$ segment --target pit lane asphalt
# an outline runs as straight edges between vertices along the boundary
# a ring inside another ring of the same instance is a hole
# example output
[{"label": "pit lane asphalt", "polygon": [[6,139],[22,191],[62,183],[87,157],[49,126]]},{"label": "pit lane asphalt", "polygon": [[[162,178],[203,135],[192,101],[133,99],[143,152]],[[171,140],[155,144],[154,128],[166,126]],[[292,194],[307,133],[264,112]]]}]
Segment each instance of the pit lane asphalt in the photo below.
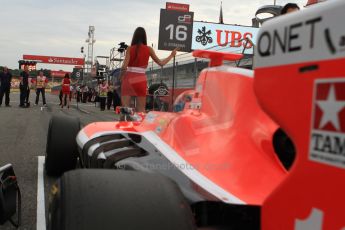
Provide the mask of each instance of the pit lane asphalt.
[{"label": "pit lane asphalt", "polygon": [[[61,114],[69,116],[79,117],[82,125],[84,126],[92,122],[99,121],[114,121],[116,118],[113,111],[100,111],[100,109],[95,107],[94,103],[83,104],[79,103],[77,108],[75,100],[72,101],[72,105],[70,109],[65,108],[61,109],[58,105],[59,103],[58,96],[46,94],[47,106],[48,107],[41,109],[41,100],[39,106],[34,106],[33,103],[35,96],[33,91],[30,96],[31,108],[19,108],[19,94],[15,93],[10,93],[11,103],[11,107],[5,107],[4,104],[0,107],[0,167],[10,162],[14,167],[22,194],[22,227],[19,228],[25,230],[37,229],[36,225],[37,193],[38,156],[45,156],[46,138],[49,121],[52,115],[57,114]],[[45,183],[45,195],[46,215],[50,188],[57,178],[49,178],[45,175],[44,179]],[[0,229],[15,229],[8,223],[0,227]]]}]

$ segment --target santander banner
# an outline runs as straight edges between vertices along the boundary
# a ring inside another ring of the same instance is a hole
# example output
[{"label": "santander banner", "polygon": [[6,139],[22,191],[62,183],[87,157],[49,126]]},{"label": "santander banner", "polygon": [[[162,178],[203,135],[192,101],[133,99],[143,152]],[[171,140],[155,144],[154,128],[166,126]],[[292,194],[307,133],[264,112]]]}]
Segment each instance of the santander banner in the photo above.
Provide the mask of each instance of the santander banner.
[{"label": "santander banner", "polygon": [[249,38],[255,44],[259,28],[240,26],[222,24],[199,22],[193,22],[192,48],[194,50],[214,50],[218,51],[240,53],[246,48],[245,54],[253,54],[253,46],[250,42],[246,44],[246,38]]},{"label": "santander banner", "polygon": [[84,59],[82,58],[77,58],[61,57],[47,56],[29,55],[23,55],[23,60],[33,60],[42,63],[52,64],[71,65],[84,65]]}]

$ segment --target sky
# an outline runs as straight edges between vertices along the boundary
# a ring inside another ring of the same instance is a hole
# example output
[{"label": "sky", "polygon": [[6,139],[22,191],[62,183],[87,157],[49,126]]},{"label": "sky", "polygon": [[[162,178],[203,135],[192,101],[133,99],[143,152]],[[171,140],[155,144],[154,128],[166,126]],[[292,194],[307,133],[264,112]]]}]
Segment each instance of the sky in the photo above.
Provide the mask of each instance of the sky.
[{"label": "sky", "polygon": [[[18,67],[18,60],[22,59],[22,54],[70,57],[84,57],[79,48],[83,46],[86,54],[87,46],[86,40],[90,24],[95,26],[95,35],[94,56],[109,56],[111,48],[118,47],[118,43],[123,42],[130,43],[135,28],[141,26],[145,28],[148,36],[148,44],[154,44],[154,48],[157,49],[160,17],[160,9],[165,7],[166,1],[158,0],[57,0],[0,0],[1,5],[0,12],[1,17],[0,24],[1,31],[0,36],[0,66],[7,66],[13,69]],[[256,10],[263,5],[273,4],[274,0],[223,0],[223,13],[224,23],[250,26]],[[172,2],[190,4],[190,11],[194,11],[194,20],[198,21],[219,22],[220,0],[169,0]],[[55,70],[72,70],[73,66],[65,66],[38,64],[37,68],[45,68]],[[289,2],[297,3],[302,8],[308,0],[276,0],[278,5],[284,5]],[[170,53],[163,51],[157,51],[158,55],[162,58]]]}]

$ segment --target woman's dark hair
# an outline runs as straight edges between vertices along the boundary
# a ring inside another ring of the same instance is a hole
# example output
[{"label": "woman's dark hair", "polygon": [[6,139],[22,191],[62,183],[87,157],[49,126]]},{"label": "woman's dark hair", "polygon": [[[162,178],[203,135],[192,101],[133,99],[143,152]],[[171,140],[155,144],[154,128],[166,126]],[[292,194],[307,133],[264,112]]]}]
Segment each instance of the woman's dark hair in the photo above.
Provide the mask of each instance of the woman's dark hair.
[{"label": "woman's dark hair", "polygon": [[283,7],[281,11],[281,15],[282,15],[286,14],[289,9],[296,9],[300,10],[299,6],[297,4],[293,3],[289,3],[287,4]]},{"label": "woman's dark hair", "polygon": [[137,28],[136,28],[135,32],[134,32],[131,44],[132,46],[135,45],[140,45],[142,44],[147,45],[147,38],[145,29],[143,27],[139,27]]},{"label": "woman's dark hair", "polygon": [[138,54],[140,46],[141,45],[147,45],[147,38],[145,29],[142,27],[137,27],[133,35],[132,42],[131,41],[131,46],[137,45],[136,46],[136,50],[134,60],[134,64],[137,60]]},{"label": "woman's dark hair", "polygon": [[67,72],[64,77],[65,78],[69,78],[69,74]]}]

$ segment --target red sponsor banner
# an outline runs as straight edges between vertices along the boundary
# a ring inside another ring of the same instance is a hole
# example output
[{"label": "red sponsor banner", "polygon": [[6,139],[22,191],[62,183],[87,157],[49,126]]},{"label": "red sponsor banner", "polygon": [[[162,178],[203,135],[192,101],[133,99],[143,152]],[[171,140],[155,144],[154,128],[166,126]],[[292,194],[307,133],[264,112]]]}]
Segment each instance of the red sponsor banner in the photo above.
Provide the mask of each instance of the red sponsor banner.
[{"label": "red sponsor banner", "polygon": [[47,56],[29,55],[23,55],[23,60],[33,60],[42,63],[54,64],[69,65],[84,65],[84,59],[82,58],[75,58],[63,57]]},{"label": "red sponsor banner", "polygon": [[51,71],[51,76],[54,77],[61,77],[61,78],[65,76],[66,73],[71,74],[71,72],[61,71]]},{"label": "red sponsor banner", "polygon": [[189,12],[189,5],[187,4],[181,4],[177,3],[167,2],[166,5],[166,10],[172,10],[185,12]]}]

